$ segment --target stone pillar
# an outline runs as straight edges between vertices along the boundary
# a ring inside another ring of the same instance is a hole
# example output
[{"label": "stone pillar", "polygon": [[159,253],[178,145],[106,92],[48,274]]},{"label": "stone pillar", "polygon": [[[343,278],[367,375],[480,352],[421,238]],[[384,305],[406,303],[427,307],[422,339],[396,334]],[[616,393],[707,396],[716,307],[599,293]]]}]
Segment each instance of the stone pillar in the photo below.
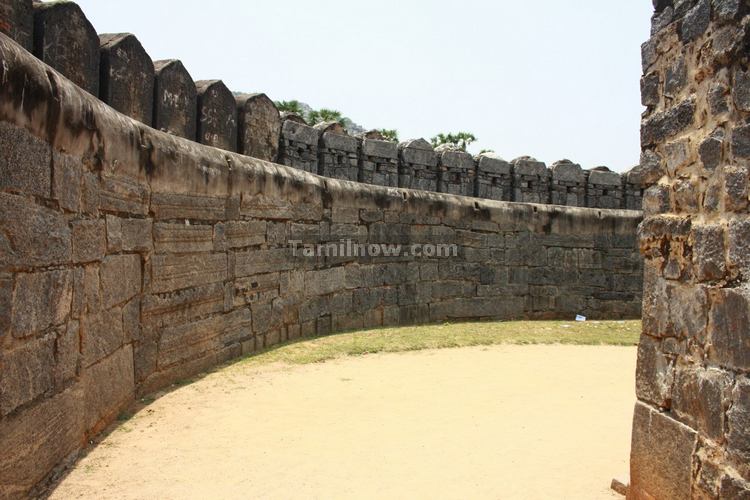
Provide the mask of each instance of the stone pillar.
[{"label": "stone pillar", "polygon": [[551,185],[550,189],[551,203],[557,205],[575,206],[582,207],[586,206],[586,176],[581,166],[566,159],[554,163],[550,168],[551,174]]},{"label": "stone pillar", "polygon": [[283,121],[281,132],[279,159],[279,163],[312,173],[318,173],[318,151],[319,131],[312,127],[306,125],[300,118],[295,115]]},{"label": "stone pillar", "polygon": [[239,129],[238,152],[245,155],[272,162],[277,161],[281,128],[281,121],[280,114],[272,100],[262,93],[244,94],[236,97],[238,112],[238,125]]},{"label": "stone pillar", "polygon": [[438,191],[437,155],[431,144],[424,139],[417,139],[405,142],[399,144],[399,187],[406,188],[430,191]]},{"label": "stone pillar", "polygon": [[540,203],[545,204],[549,202],[550,192],[549,193],[550,173],[545,164],[531,157],[526,156],[515,159],[511,162],[513,166],[513,182],[514,192],[513,201],[519,202],[536,203]]},{"label": "stone pillar", "polygon": [[154,62],[155,71],[153,117],[153,128],[192,140],[196,140],[197,112],[197,99],[196,88],[191,76],[179,60],[160,60]]},{"label": "stone pillar", "polygon": [[237,108],[236,101],[232,93],[221,80],[203,80],[195,82],[196,87],[198,108],[197,115],[198,120],[197,127],[198,142],[229,151],[237,151]]},{"label": "stone pillar", "polygon": [[611,171],[606,167],[597,167],[587,172],[586,206],[592,208],[596,208],[619,209],[623,207],[623,180],[620,174]]},{"label": "stone pillar", "polygon": [[148,125],[152,125],[154,93],[154,66],[151,59],[135,36],[131,34],[108,34],[100,35],[101,52],[100,57],[100,99],[122,113]]},{"label": "stone pillar", "polygon": [[362,141],[360,158],[359,175],[359,182],[384,186],[398,187],[398,146],[395,142],[373,139],[365,137]]},{"label": "stone pillar", "polygon": [[438,191],[440,192],[466,196],[474,196],[475,186],[476,166],[473,158],[469,153],[446,146],[442,146],[436,149],[438,156]]},{"label": "stone pillar", "polygon": [[98,34],[77,4],[65,1],[34,4],[34,54],[41,60],[61,73],[77,85],[95,96],[99,96],[99,69],[100,51]]},{"label": "stone pillar", "polygon": [[357,138],[348,136],[345,130],[337,123],[329,123],[314,127],[319,131],[320,135],[318,150],[319,154],[319,160],[318,173],[323,176],[345,180],[358,181],[359,150],[360,142]]},{"label": "stone pillar", "polygon": [[494,153],[482,153],[476,157],[477,166],[476,183],[476,197],[502,201],[512,201],[513,193],[512,165]]},{"label": "stone pillar", "polygon": [[643,332],[639,346],[631,452],[629,499],[750,498],[750,231],[749,197],[750,129],[750,73],[746,71],[750,13],[747,2],[733,0],[659,1],[655,3],[651,40],[643,45],[642,95],[647,107],[641,126],[642,168],[645,164],[644,220],[639,231],[641,251],[645,257]]},{"label": "stone pillar", "polygon": [[34,19],[32,0],[4,0],[0,5],[0,31],[14,39],[20,45],[28,51],[33,51],[33,17]]}]

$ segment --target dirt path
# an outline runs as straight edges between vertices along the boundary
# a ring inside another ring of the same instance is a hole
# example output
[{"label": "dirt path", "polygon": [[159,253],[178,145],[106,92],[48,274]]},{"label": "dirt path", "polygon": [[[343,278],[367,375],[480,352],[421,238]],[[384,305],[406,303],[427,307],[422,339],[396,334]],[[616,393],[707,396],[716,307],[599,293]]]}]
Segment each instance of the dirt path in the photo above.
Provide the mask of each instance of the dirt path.
[{"label": "dirt path", "polygon": [[140,499],[247,498],[618,498],[607,489],[611,478],[627,471],[636,349],[629,347],[495,346],[346,358],[322,364],[257,368],[235,365],[163,396],[113,432],[74,468],[51,498],[136,498]]}]

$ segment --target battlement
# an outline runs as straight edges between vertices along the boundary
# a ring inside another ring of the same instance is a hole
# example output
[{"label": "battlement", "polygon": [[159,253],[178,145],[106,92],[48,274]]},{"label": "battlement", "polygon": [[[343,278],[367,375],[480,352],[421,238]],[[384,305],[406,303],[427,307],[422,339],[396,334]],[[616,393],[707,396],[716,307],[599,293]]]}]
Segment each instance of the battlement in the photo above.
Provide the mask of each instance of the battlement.
[{"label": "battlement", "polygon": [[[390,171],[393,157],[372,155],[372,142],[362,137],[348,137],[342,128],[327,130],[306,125],[299,117],[285,119],[265,94],[237,97],[219,80],[194,82],[186,68],[177,60],[153,61],[133,33],[99,35],[78,6],[68,1],[33,4],[31,0],[12,0],[1,13],[6,32],[34,55],[81,87],[122,113],[154,128],[227,151],[236,152],[328,177],[380,185],[449,193],[501,201],[531,202],[595,208],[640,209],[643,187],[635,175],[582,170],[573,185],[555,177],[554,170],[534,160],[539,172],[527,175],[528,157],[513,160],[506,180],[480,169],[483,154],[476,157],[449,151],[437,153],[425,139],[404,142],[397,147],[403,152],[395,158],[397,175]],[[492,188],[497,182],[510,182],[510,189]],[[416,156],[427,162],[411,161]],[[572,164],[568,159],[555,164]]]}]

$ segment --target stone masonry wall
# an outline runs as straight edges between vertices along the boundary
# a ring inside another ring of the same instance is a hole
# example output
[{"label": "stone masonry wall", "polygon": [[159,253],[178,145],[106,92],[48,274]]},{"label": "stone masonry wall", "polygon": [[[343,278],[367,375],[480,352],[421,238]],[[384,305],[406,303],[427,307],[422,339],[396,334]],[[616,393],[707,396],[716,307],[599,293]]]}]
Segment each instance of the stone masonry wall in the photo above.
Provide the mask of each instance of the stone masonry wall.
[{"label": "stone masonry wall", "polygon": [[475,196],[476,168],[475,160],[469,153],[454,149],[446,145],[438,148],[438,191],[440,192],[466,196]]},{"label": "stone masonry wall", "polygon": [[[569,318],[578,312],[594,318],[631,318],[640,315],[641,263],[634,240],[641,213],[498,202],[329,179],[208,146],[150,128],[113,110],[0,34],[0,391],[0,468],[0,498],[22,498],[76,456],[86,442],[140,395],[185,378],[224,361],[298,337],[366,327],[472,319]],[[342,239],[357,243],[403,245],[406,252],[396,257],[331,255],[310,257],[293,253],[303,244],[340,243]],[[412,250],[412,244],[455,245],[455,255],[447,259]]]},{"label": "stone masonry wall", "polygon": [[324,132],[320,134],[319,148],[318,173],[323,176],[345,180],[358,181],[359,175],[359,139],[343,134],[339,134],[332,132]]},{"label": "stone masonry wall", "polygon": [[318,152],[319,132],[314,128],[295,120],[284,120],[282,126],[279,153],[279,163],[285,165],[307,172],[318,174]]},{"label": "stone masonry wall", "polygon": [[634,183],[647,186],[643,192],[644,219],[639,232],[641,249],[645,259],[643,330],[638,352],[637,397],[633,421],[630,499],[750,498],[750,270],[750,226],[748,176],[750,161],[750,59],[750,9],[746,0],[655,1],[651,39],[643,45],[642,99],[647,108],[641,125],[642,164]]},{"label": "stone masonry wall", "polygon": [[390,187],[398,187],[398,144],[391,142],[366,138],[362,140],[362,145],[360,150],[359,171],[359,182]]}]

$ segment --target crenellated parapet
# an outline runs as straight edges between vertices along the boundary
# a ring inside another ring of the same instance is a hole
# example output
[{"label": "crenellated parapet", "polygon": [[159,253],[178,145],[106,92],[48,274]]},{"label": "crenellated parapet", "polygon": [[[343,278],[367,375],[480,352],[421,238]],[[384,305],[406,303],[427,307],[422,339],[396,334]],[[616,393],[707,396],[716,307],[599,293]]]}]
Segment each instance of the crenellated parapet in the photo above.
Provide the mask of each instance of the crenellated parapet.
[{"label": "crenellated parapet", "polygon": [[[126,115],[154,128],[227,151],[237,152],[325,176],[379,185],[448,193],[497,200],[605,208],[640,209],[641,190],[622,178],[620,192],[615,188],[617,174],[594,175],[594,182],[581,181],[579,173],[572,174],[566,160],[549,167],[527,156],[510,162],[510,170],[486,155],[474,158],[461,151],[436,152],[425,139],[414,139],[398,145],[387,145],[368,141],[382,141],[382,137],[349,137],[343,127],[322,129],[310,126],[299,116],[282,116],[271,99],[264,93],[234,94],[219,80],[194,81],[180,60],[153,61],[134,35],[127,33],[98,35],[79,7],[70,1],[35,3],[30,0],[7,0],[0,11],[0,29],[79,86]],[[654,78],[644,78],[644,103],[653,100]],[[678,84],[684,68],[675,66],[672,86]],[[710,154],[712,145],[706,144],[706,154]]]},{"label": "crenellated parapet", "polygon": [[318,170],[319,175],[343,180],[358,181],[359,177],[359,156],[360,140],[345,133],[342,126],[336,122],[323,123],[315,127],[320,133],[319,145],[318,149],[319,153]]},{"label": "crenellated parapet", "polygon": [[580,165],[576,164],[569,160],[562,160],[553,164],[551,168],[551,203],[554,204],[572,206],[587,206],[586,194],[587,192],[587,178],[586,174]]},{"label": "crenellated parapet", "polygon": [[359,167],[359,182],[389,187],[398,187],[399,163],[398,145],[394,142],[385,141],[380,139],[370,138],[364,137],[362,141],[360,152]]},{"label": "crenellated parapet", "polygon": [[438,190],[438,156],[433,147],[429,142],[424,139],[417,139],[399,143],[399,187],[403,188],[437,192]]},{"label": "crenellated parapet", "polygon": [[444,145],[437,148],[438,158],[438,191],[440,192],[466,196],[475,196],[476,170],[476,165],[475,160],[469,153]]},{"label": "crenellated parapet", "polygon": [[100,84],[99,95],[100,99],[122,113],[150,126],[153,116],[155,67],[152,60],[134,35],[128,33],[100,35]]},{"label": "crenellated parapet", "polygon": [[318,151],[320,136],[319,131],[313,127],[309,126],[299,117],[295,115],[294,117],[287,117],[283,121],[281,128],[281,137],[279,145],[279,154],[278,163],[285,165],[307,172],[318,174]]},{"label": "crenellated parapet", "polygon": [[204,80],[195,82],[197,99],[197,138],[200,143],[228,151],[236,151],[237,147],[238,131],[237,105],[233,94],[221,80]]},{"label": "crenellated parapet", "polygon": [[512,201],[514,193],[513,190],[513,166],[494,153],[482,153],[477,158],[476,181],[476,196],[480,198],[486,198],[501,201]]},{"label": "crenellated parapet", "polygon": [[154,63],[155,71],[153,117],[153,128],[168,133],[191,140],[196,140],[197,114],[197,94],[195,85],[192,78],[180,60],[159,60]]}]

